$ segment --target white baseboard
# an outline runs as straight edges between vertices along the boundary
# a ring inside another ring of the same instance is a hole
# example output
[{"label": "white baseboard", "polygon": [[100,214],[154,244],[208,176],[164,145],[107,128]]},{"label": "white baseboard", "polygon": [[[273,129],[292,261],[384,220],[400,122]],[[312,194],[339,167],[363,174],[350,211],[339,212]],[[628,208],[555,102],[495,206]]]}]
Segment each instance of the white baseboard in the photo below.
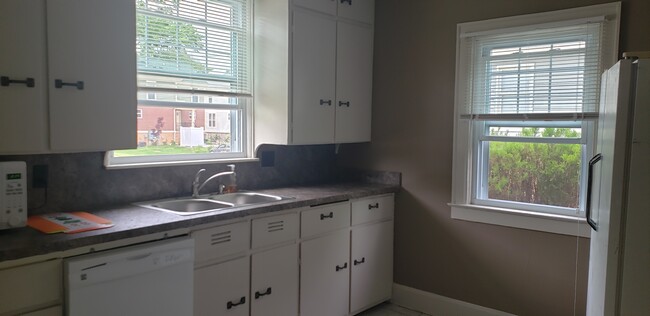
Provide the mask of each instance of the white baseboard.
[{"label": "white baseboard", "polygon": [[393,286],[393,293],[391,301],[394,304],[435,316],[439,315],[450,316],[514,316],[516,315],[504,312],[458,300],[394,283]]}]

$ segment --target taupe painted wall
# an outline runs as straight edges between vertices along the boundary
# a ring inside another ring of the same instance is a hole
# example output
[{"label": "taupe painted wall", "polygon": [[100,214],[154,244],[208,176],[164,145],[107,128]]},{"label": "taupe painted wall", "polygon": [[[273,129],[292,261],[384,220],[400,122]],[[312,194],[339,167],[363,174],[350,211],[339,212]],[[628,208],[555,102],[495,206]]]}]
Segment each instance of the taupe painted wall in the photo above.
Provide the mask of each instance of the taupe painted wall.
[{"label": "taupe painted wall", "polygon": [[[403,190],[398,196],[395,229],[395,282],[441,295],[520,315],[575,315],[584,315],[589,241],[574,237],[454,220],[450,219],[451,182],[456,23],[584,6],[608,2],[595,0],[376,0],[375,52],[372,144],[345,145],[340,148],[339,163],[346,165],[403,172]],[[622,28],[620,37],[621,51],[650,49],[650,0],[623,0]]]}]

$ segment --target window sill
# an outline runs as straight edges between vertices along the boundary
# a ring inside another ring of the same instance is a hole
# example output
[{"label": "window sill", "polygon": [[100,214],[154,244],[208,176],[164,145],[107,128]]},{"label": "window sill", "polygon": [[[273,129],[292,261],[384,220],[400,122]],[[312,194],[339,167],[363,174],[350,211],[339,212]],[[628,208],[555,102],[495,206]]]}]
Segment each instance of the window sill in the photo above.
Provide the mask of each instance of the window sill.
[{"label": "window sill", "polygon": [[451,218],[461,220],[525,229],[552,233],[566,235],[590,238],[591,231],[589,226],[583,218],[559,215],[547,214],[543,214],[526,211],[483,206],[467,204],[450,204],[451,208]]},{"label": "window sill", "polygon": [[110,164],[105,163],[105,168],[108,170],[129,169],[138,168],[161,167],[195,165],[218,163],[232,163],[251,162],[255,162],[259,161],[259,158],[228,158],[224,159],[209,159],[197,160],[175,161],[154,162],[138,163]]}]

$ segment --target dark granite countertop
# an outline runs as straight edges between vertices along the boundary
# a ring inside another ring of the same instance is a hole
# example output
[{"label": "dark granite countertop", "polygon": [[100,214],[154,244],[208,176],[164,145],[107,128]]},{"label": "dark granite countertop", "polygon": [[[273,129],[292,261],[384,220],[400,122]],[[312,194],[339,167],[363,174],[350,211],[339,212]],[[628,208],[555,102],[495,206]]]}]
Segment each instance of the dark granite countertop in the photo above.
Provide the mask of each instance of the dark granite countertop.
[{"label": "dark granite countertop", "polygon": [[341,184],[257,190],[255,192],[291,197],[295,199],[264,204],[238,207],[237,211],[221,214],[207,213],[187,216],[174,214],[131,205],[107,209],[98,210],[89,212],[110,220],[116,225],[110,228],[74,234],[45,234],[29,227],[7,230],[0,230],[0,262],[73,249],[97,244],[184,228],[254,215],[314,205],[341,201],[375,195],[397,192],[401,186],[392,184],[352,183]]}]

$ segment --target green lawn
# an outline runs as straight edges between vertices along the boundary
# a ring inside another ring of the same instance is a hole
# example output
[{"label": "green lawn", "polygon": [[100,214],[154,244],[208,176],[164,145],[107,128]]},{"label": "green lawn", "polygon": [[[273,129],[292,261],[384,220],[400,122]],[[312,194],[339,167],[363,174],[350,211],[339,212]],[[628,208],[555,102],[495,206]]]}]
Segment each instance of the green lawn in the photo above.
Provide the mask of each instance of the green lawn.
[{"label": "green lawn", "polygon": [[186,154],[192,154],[209,153],[210,147],[183,147],[171,145],[161,145],[157,146],[147,146],[129,150],[118,150],[114,152],[115,157],[128,157],[132,156],[155,155],[163,155]]}]

